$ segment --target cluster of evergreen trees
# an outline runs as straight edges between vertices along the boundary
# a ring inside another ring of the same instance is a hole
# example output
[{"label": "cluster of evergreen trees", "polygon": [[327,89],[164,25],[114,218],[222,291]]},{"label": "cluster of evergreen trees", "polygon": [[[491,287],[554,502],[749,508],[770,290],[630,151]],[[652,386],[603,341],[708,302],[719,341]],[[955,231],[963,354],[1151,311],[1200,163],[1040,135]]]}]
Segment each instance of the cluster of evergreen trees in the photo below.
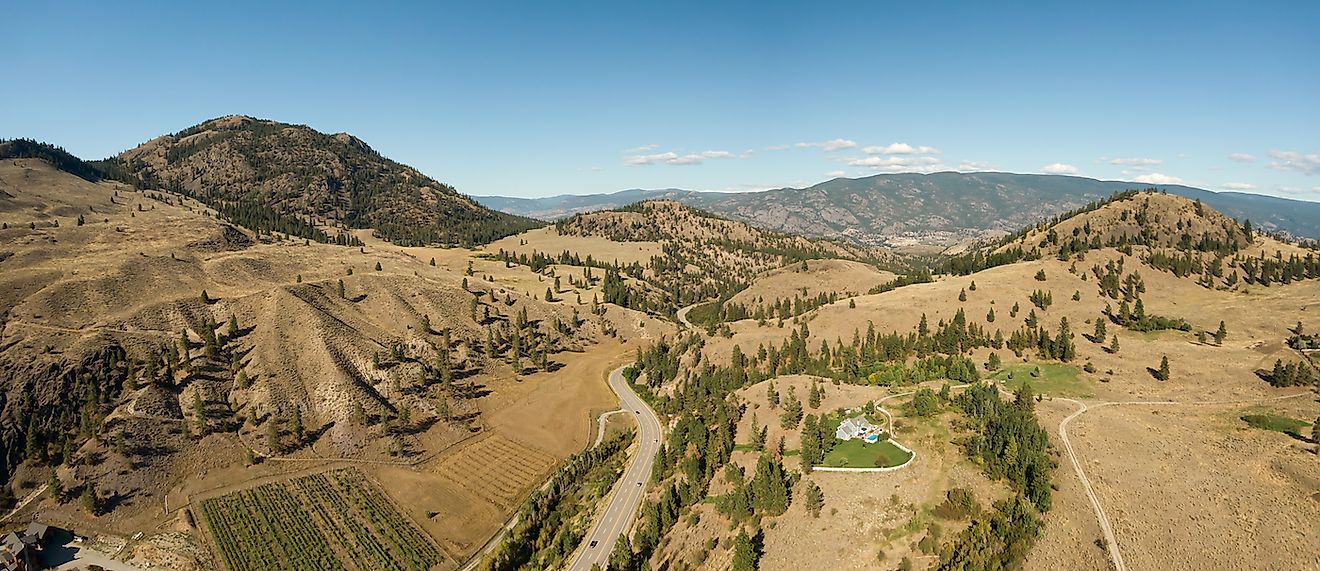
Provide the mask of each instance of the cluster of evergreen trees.
[{"label": "cluster of evergreen trees", "polygon": [[1011,497],[996,503],[994,509],[974,516],[970,526],[942,548],[936,569],[948,571],[974,569],[1009,569],[1019,567],[1044,526],[1041,514],[1051,508],[1051,480],[1053,465],[1047,453],[1048,436],[1033,413],[1034,399],[1029,387],[1025,384],[1012,404],[1001,400],[998,389],[990,385],[980,384],[969,388],[952,400],[974,421],[977,433],[967,444],[967,454],[979,459],[990,477],[1007,480],[1017,492]]},{"label": "cluster of evergreen trees", "polygon": [[1271,370],[1267,371],[1260,371],[1256,373],[1273,386],[1278,387],[1300,386],[1320,384],[1320,380],[1307,362],[1292,362],[1284,363],[1281,359],[1277,359]]},{"label": "cluster of evergreen trees", "polygon": [[277,232],[290,236],[295,236],[323,243],[360,247],[364,244],[357,238],[345,232],[339,232],[335,236],[331,236],[299,216],[273,209],[267,204],[250,199],[230,200],[215,200],[212,204],[222,218],[253,231],[260,235]]},{"label": "cluster of evergreen trees", "polygon": [[803,297],[796,294],[791,298],[779,298],[766,303],[763,298],[758,298],[749,304],[745,304],[721,299],[706,305],[697,307],[689,312],[688,318],[692,323],[702,325],[712,325],[720,323],[737,321],[750,318],[762,322],[768,319],[778,319],[783,320],[807,313],[825,305],[835,303],[841,296],[836,292],[821,292],[814,296]]}]

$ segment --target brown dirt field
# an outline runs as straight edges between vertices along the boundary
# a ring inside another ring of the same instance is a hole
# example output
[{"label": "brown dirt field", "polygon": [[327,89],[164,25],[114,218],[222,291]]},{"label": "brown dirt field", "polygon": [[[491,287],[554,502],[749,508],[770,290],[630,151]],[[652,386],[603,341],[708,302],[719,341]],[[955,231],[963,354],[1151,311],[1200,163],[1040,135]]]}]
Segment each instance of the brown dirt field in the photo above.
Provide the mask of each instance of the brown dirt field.
[{"label": "brown dirt field", "polygon": [[793,299],[795,295],[807,298],[813,298],[821,293],[843,293],[864,294],[873,287],[891,281],[896,275],[865,263],[843,260],[809,260],[807,272],[802,271],[799,264],[794,264],[770,271],[747,288],[732,297],[730,301],[753,306],[758,298],[767,304],[779,299]]},{"label": "brown dirt field", "polygon": [[510,509],[525,489],[534,487],[556,462],[555,457],[546,453],[510,440],[498,434],[491,434],[486,437],[469,442],[453,453],[437,460],[434,464],[434,471],[443,477],[457,482],[478,497],[501,509]]},{"label": "brown dirt field", "polygon": [[554,256],[566,251],[578,254],[584,259],[589,255],[602,262],[617,262],[624,265],[635,263],[646,265],[653,256],[664,256],[660,243],[647,241],[627,242],[615,242],[602,237],[562,235],[557,232],[553,226],[532,230],[491,243],[481,248],[485,252],[497,253],[502,249],[506,251],[529,255],[539,252]]},{"label": "brown dirt field", "polygon": [[1126,561],[1134,569],[1185,568],[1296,569],[1320,566],[1320,545],[1312,535],[1315,522],[1320,521],[1320,503],[1311,497],[1320,481],[1320,463],[1304,444],[1282,434],[1252,429],[1236,418],[1239,408],[1130,406],[1105,408],[1086,413],[1070,426],[1070,433],[1083,448],[1087,471],[1113,523]]}]

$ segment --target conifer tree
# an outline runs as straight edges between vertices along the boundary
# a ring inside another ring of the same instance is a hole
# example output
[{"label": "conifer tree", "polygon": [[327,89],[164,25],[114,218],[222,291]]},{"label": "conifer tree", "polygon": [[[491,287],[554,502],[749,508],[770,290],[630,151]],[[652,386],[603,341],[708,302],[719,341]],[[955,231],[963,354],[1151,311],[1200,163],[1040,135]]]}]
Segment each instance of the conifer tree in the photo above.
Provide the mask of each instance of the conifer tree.
[{"label": "conifer tree", "polygon": [[1216,345],[1222,345],[1227,333],[1225,321],[1221,320],[1217,330],[1214,335],[1214,338]]},{"label": "conifer tree", "polygon": [[750,538],[745,530],[740,531],[734,542],[732,562],[732,571],[756,571],[758,558]]},{"label": "conifer tree", "polygon": [[824,498],[823,493],[819,487],[815,482],[809,482],[806,491],[806,508],[813,518],[818,518],[822,509]]},{"label": "conifer tree", "polygon": [[1110,348],[1111,353],[1117,353],[1119,350],[1119,341],[1117,335],[1113,334],[1111,339]]},{"label": "conifer tree", "polygon": [[1160,381],[1165,381],[1169,380],[1170,376],[1170,370],[1168,361],[1167,356],[1162,356],[1162,358],[1159,369],[1158,373],[1158,377]]}]

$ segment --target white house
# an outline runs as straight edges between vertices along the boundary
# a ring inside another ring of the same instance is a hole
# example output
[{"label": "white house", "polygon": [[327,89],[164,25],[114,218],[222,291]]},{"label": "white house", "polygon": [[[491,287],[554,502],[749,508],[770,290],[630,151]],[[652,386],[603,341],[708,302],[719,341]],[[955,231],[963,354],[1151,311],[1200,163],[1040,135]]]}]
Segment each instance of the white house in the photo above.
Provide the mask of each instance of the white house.
[{"label": "white house", "polygon": [[867,421],[863,415],[843,420],[836,431],[836,438],[847,441],[856,438],[862,438],[871,434],[877,433],[879,429]]}]

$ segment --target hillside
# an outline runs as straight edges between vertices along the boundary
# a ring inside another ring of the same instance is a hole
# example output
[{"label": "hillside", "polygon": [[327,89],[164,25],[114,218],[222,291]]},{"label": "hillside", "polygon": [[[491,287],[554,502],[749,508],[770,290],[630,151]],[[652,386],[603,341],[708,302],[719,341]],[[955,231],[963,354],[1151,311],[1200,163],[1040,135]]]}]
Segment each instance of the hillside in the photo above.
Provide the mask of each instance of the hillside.
[{"label": "hillside", "polygon": [[[255,234],[215,218],[213,210],[189,197],[103,180],[93,182],[56,168],[42,158],[0,159],[0,420],[0,502],[10,502],[54,481],[60,491],[31,504],[44,521],[82,525],[91,520],[79,492],[105,499],[97,526],[126,536],[179,523],[177,498],[332,462],[355,462],[392,488],[434,490],[398,500],[451,557],[440,569],[451,569],[493,534],[522,497],[559,461],[586,446],[594,413],[612,406],[601,378],[632,337],[665,333],[666,325],[617,306],[591,314],[587,301],[602,293],[601,280],[570,279],[553,302],[542,298],[543,277],[523,267],[505,265],[460,248],[399,247],[357,231],[365,246],[348,248]],[[468,481],[481,475],[458,465],[478,458],[485,469],[502,473],[501,488],[493,492]],[[462,510],[463,517],[430,519],[426,512]],[[193,568],[220,568],[204,561]]]},{"label": "hillside", "polygon": [[178,191],[212,206],[227,217],[260,231],[277,231],[328,242],[348,229],[371,228],[377,236],[402,245],[438,243],[468,245],[483,243],[539,225],[535,221],[486,209],[444,183],[437,182],[416,170],[383,157],[364,142],[348,134],[324,134],[307,127],[242,116],[228,116],[207,121],[174,134],[162,136],[124,152],[111,161],[142,181],[144,186]]},{"label": "hillside", "polygon": [[614,242],[650,242],[660,244],[662,255],[652,256],[645,264],[633,264],[627,272],[634,277],[644,279],[671,295],[667,301],[672,308],[736,293],[764,272],[810,259],[841,259],[893,265],[900,261],[893,254],[848,243],[818,240],[763,230],[740,222],[724,219],[672,201],[646,201],[614,210],[577,215],[556,223],[555,229],[561,235],[602,238]]},{"label": "hillside", "polygon": [[[1314,494],[1320,473],[1310,438],[1254,428],[1261,417],[1303,428],[1319,414],[1310,345],[1320,285],[1320,257],[1313,251],[1256,233],[1202,203],[1159,192],[1128,192],[1032,226],[968,255],[1025,253],[958,268],[922,282],[834,300],[778,321],[743,313],[714,329],[660,341],[637,356],[638,379],[674,427],[655,465],[652,492],[632,535],[636,558],[653,568],[726,567],[730,559],[755,560],[764,569],[1111,569],[1119,551],[1132,568],[1289,568],[1320,555],[1315,544],[1288,532],[1320,517]],[[914,452],[914,462],[891,472],[883,450],[832,438],[842,409],[857,414],[880,409],[871,419]],[[778,288],[785,271],[766,273],[735,299]],[[1203,256],[1191,273],[1168,259]],[[1257,547],[1258,536],[1280,537],[1268,550]],[[761,550],[742,549],[744,531]],[[793,283],[812,283],[806,267]],[[1218,517],[1231,509],[1243,518]]]},{"label": "hillside", "polygon": [[[941,172],[929,174],[885,174],[856,179],[838,178],[809,187],[741,193],[694,192],[671,189],[652,191],[629,190],[614,194],[534,199],[477,198],[494,209],[550,220],[576,212],[615,207],[624,201],[669,198],[762,228],[808,236],[843,239],[869,245],[948,244],[967,238],[983,238],[1002,235],[1130,188],[1150,185],[1058,175]],[[1320,237],[1320,204],[1245,193],[1215,192],[1180,185],[1158,185],[1158,189],[1199,201],[1237,220],[1251,219],[1260,229],[1311,238]]]}]

